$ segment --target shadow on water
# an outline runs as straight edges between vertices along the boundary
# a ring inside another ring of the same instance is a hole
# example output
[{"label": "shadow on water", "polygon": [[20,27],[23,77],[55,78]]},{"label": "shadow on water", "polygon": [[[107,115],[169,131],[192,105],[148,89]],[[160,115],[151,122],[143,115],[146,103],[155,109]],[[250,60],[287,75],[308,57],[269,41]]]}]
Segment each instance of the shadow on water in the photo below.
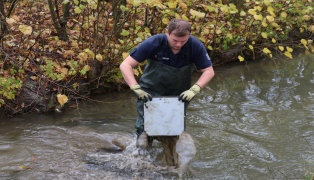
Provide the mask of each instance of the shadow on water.
[{"label": "shadow on water", "polygon": [[[209,86],[202,90],[189,106],[187,114],[187,132],[192,135],[196,145],[196,156],[191,165],[195,174],[188,173],[182,177],[186,179],[308,179],[314,172],[314,65],[313,60],[304,57],[293,60],[251,62],[247,64],[237,64],[215,68],[216,75]],[[135,100],[134,94],[128,91],[96,97],[99,103],[84,102],[78,110],[71,110],[62,114],[50,115],[28,115],[7,119],[0,120],[0,179],[173,179],[178,179],[177,169],[164,167],[160,164],[162,148],[159,143],[155,142],[147,157],[139,156],[135,144],[134,124],[136,119]]]}]

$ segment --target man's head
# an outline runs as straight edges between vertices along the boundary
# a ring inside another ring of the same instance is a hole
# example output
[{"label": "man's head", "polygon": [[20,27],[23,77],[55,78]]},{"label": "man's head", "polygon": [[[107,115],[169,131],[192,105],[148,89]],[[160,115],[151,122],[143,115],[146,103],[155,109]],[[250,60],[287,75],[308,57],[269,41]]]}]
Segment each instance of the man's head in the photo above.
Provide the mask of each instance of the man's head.
[{"label": "man's head", "polygon": [[175,36],[182,37],[188,35],[190,35],[191,31],[191,26],[189,22],[179,19],[172,19],[169,24],[167,28],[168,32],[168,34],[172,34],[172,32]]},{"label": "man's head", "polygon": [[191,31],[191,26],[189,22],[182,20],[178,19],[175,19],[171,20],[166,30],[166,34],[168,39],[168,43],[171,49],[177,51],[181,49],[184,44],[188,41]]}]

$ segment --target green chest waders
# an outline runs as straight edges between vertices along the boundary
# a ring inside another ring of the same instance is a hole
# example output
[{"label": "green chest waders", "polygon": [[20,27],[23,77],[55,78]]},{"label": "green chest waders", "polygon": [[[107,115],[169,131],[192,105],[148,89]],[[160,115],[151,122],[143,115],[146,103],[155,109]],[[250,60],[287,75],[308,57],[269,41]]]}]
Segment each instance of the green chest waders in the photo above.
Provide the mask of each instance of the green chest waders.
[{"label": "green chest waders", "polygon": [[[148,64],[145,66],[144,72],[138,84],[142,87],[142,89],[149,93],[154,97],[159,96],[178,96],[184,91],[189,89],[191,85],[192,64],[190,64],[181,68],[175,68],[162,63],[162,61],[156,61],[148,60]],[[144,104],[142,100],[138,100],[136,105],[137,107],[138,116],[135,127],[136,127],[138,137],[144,130]],[[185,107],[188,105],[186,103]]]}]

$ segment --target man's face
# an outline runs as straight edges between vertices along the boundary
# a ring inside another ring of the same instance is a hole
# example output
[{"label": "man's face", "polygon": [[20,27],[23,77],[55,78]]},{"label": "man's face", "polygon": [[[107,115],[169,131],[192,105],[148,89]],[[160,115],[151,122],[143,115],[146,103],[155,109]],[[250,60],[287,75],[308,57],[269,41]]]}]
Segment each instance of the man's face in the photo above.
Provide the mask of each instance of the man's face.
[{"label": "man's face", "polygon": [[168,44],[172,50],[180,50],[185,44],[188,40],[189,39],[189,35],[183,36],[184,37],[179,37],[174,35],[175,33],[175,31],[174,31],[170,34],[169,35],[168,30],[166,30],[167,40],[168,38]]}]

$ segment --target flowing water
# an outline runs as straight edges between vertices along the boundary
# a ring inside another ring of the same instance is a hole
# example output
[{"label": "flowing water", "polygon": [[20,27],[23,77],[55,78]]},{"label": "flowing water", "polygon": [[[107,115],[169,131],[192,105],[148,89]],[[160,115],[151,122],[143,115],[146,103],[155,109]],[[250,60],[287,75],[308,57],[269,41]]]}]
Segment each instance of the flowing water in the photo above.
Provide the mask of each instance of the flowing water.
[{"label": "flowing water", "polygon": [[[314,65],[312,58],[300,56],[298,59],[277,61],[267,60],[255,62],[235,64],[215,68],[216,76],[211,82],[191,103],[187,113],[186,130],[192,137],[196,146],[196,154],[190,165],[192,171],[183,175],[183,179],[310,179],[314,172]],[[177,170],[170,167],[164,167],[160,164],[162,149],[158,142],[154,142],[153,146],[147,156],[139,156],[135,146],[135,132],[134,125],[137,114],[135,108],[135,95],[130,90],[96,97],[99,102],[84,101],[78,108],[59,114],[43,115],[29,114],[12,118],[0,119],[0,179],[97,179],[178,179]]]}]

